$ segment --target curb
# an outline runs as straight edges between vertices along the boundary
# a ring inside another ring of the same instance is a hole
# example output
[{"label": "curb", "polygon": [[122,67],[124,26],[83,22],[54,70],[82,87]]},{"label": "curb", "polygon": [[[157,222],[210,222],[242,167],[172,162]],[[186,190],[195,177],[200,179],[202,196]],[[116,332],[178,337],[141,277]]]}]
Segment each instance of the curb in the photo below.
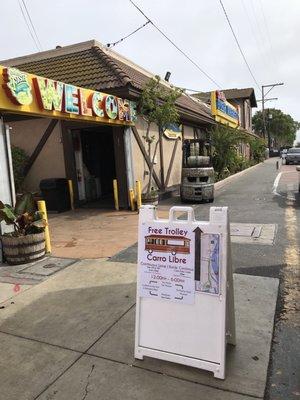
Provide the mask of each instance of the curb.
[{"label": "curb", "polygon": [[219,190],[228,183],[245,174],[251,170],[254,169],[260,165],[264,163],[264,161],[263,161],[248,168],[232,175],[222,180],[215,183],[215,190]]}]

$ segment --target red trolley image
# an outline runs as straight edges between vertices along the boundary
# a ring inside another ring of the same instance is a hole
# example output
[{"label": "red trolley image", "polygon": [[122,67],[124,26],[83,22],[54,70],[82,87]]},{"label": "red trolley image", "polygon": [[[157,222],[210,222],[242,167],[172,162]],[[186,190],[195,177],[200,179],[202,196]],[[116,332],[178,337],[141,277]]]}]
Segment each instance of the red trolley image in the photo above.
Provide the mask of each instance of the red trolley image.
[{"label": "red trolley image", "polygon": [[145,248],[150,254],[154,251],[161,252],[169,252],[174,255],[179,253],[184,254],[190,254],[190,239],[179,236],[157,235],[149,235],[145,237]]}]

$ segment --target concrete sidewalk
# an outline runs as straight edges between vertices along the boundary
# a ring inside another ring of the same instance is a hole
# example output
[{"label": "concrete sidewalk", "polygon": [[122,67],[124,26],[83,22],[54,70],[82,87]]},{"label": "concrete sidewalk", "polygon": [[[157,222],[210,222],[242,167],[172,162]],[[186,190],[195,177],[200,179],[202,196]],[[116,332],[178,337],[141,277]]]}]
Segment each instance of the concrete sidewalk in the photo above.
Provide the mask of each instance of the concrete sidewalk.
[{"label": "concrete sidewalk", "polygon": [[[52,249],[52,255],[56,257],[65,257],[81,259],[92,258],[108,258],[133,245],[137,242],[138,212],[125,210],[118,211],[112,210],[79,208],[74,211],[70,211],[59,214],[49,214],[49,220]],[[157,213],[159,218],[168,218],[170,207],[176,205],[182,205],[179,196],[175,196],[165,200],[161,201],[157,208]],[[229,184],[243,176],[259,166],[259,164],[248,169],[236,174],[216,183],[215,188],[216,196]],[[194,208],[200,204],[193,204]]]},{"label": "concrete sidewalk", "polygon": [[95,260],[84,260],[70,266],[41,283],[19,294],[11,301],[2,303],[4,308],[0,310],[0,376],[1,400],[31,400],[35,399],[52,400],[86,400],[111,399],[138,400],[178,399],[245,400],[263,398],[265,388],[278,286],[278,279],[239,275],[234,275],[235,285],[237,331],[237,347],[228,349],[227,360],[227,379],[223,381],[215,379],[208,372],[153,359],[138,361],[133,359],[134,325],[134,310],[136,287],[136,265]]}]

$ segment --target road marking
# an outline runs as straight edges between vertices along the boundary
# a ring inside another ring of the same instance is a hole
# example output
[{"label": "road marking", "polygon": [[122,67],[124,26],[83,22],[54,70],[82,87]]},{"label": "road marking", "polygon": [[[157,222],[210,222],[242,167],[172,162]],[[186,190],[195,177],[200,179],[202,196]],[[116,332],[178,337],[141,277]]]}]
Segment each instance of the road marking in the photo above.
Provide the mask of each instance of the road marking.
[{"label": "road marking", "polygon": [[273,185],[272,193],[276,195],[280,195],[279,196],[281,195],[277,192],[277,190],[279,183],[280,180],[282,175],[282,172],[280,172],[276,177],[274,182]]},{"label": "road marking", "polygon": [[295,208],[290,205],[288,205],[285,211],[285,223],[288,245],[285,250],[284,259],[286,264],[283,270],[284,298],[285,298],[284,305],[285,315],[282,317],[286,320],[293,320],[292,316],[297,313],[297,306],[299,303],[299,289],[300,278],[299,274],[300,256],[297,238],[297,217]]}]

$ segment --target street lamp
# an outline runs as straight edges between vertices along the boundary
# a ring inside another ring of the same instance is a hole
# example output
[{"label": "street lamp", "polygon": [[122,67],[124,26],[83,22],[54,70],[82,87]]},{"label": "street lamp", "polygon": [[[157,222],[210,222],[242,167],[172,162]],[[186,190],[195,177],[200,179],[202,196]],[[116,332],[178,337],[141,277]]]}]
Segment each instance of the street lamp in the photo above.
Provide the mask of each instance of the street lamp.
[{"label": "street lamp", "polygon": [[[271,141],[270,135],[269,128],[267,132],[266,126],[265,115],[265,111],[264,104],[265,106],[266,97],[271,90],[276,86],[280,86],[285,84],[283,83],[273,83],[275,84],[263,85],[262,86],[262,114],[263,122],[264,138],[265,138],[267,134],[268,140],[268,147],[270,151]],[[266,93],[265,92],[265,88],[270,88]]]}]

